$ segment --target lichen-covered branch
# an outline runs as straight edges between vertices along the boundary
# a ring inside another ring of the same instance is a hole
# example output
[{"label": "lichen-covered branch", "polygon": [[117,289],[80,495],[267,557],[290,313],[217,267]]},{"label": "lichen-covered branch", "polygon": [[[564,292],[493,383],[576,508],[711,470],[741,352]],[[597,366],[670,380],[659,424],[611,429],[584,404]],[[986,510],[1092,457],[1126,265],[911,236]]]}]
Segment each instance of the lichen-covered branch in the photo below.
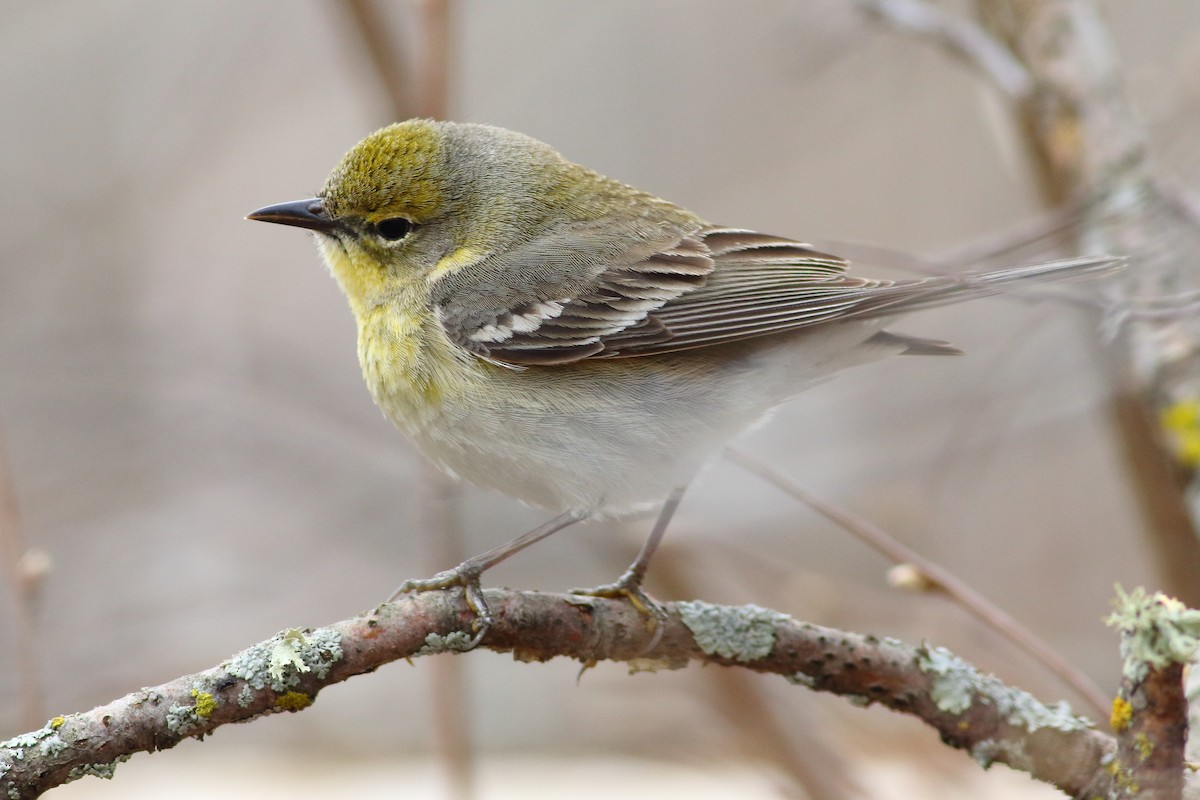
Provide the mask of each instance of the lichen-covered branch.
[{"label": "lichen-covered branch", "polygon": [[1191,661],[1200,642],[1200,612],[1186,608],[1178,601],[1161,594],[1150,595],[1140,588],[1127,594],[1119,589],[1109,624],[1120,630],[1123,661],[1121,689],[1113,704],[1112,726],[1118,735],[1118,756],[1107,766],[1115,781],[1113,798],[1179,798],[1183,790],[1185,749],[1188,730],[1188,707],[1183,678],[1184,667]]},{"label": "lichen-covered branch", "polygon": [[[798,685],[842,695],[859,705],[878,703],[917,717],[938,730],[945,742],[967,751],[983,765],[1001,761],[1077,796],[1104,794],[1114,778],[1105,768],[1116,752],[1115,739],[1093,730],[1063,704],[1051,707],[976,670],[944,649],[860,635],[796,621],[783,614],[754,606],[729,607],[689,601],[668,605],[669,617],[657,642],[644,617],[626,603],[568,595],[489,590],[486,598],[497,619],[481,646],[511,653],[519,660],[538,661],[564,656],[590,664],[603,660],[626,661],[636,670],[682,668],[693,660],[780,675]],[[310,705],[323,687],[375,669],[391,661],[461,649],[467,641],[472,616],[460,592],[424,592],[327,627],[285,631],[238,654],[217,667],[139,691],[88,712],[56,717],[41,729],[0,743],[0,797],[23,800],[85,775],[111,776],[116,765],[138,752],[167,749],[188,738],[201,738],[225,724],[283,711],[297,712]]]}]

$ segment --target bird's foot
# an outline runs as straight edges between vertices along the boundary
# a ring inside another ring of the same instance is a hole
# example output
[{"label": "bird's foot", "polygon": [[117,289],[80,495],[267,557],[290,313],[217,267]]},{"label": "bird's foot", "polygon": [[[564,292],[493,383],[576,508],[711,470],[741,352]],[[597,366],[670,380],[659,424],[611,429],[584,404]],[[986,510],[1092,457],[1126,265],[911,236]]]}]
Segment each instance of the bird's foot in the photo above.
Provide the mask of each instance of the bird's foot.
[{"label": "bird's foot", "polygon": [[654,649],[661,639],[669,616],[664,607],[645,593],[642,587],[643,573],[631,566],[617,581],[588,589],[571,589],[571,594],[611,599],[624,599],[646,618],[647,630],[653,634],[652,639],[642,652],[648,652]]},{"label": "bird's foot", "polygon": [[393,602],[403,594],[451,589],[462,586],[467,604],[475,616],[471,628],[473,636],[463,649],[470,650],[478,645],[495,621],[483,595],[480,579],[483,569],[472,560],[468,560],[451,569],[443,571],[427,579],[408,579],[388,597],[388,602]]}]

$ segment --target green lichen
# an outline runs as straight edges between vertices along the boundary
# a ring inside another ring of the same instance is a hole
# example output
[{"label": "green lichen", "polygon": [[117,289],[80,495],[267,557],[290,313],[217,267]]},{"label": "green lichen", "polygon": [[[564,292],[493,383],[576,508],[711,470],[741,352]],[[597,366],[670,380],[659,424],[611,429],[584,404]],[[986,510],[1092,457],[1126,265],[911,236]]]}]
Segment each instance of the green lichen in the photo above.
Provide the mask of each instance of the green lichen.
[{"label": "green lichen", "polygon": [[43,739],[56,733],[53,729],[48,726],[36,731],[22,734],[5,741],[0,741],[0,748],[11,749],[18,752],[24,749],[34,746]]},{"label": "green lichen", "polygon": [[432,632],[425,637],[424,644],[413,654],[417,656],[432,655],[447,652],[466,652],[472,648],[473,635],[460,631],[453,631],[445,636]]},{"label": "green lichen", "polygon": [[254,697],[253,692],[248,684],[243,684],[240,690],[236,701],[239,707],[244,708],[248,707],[252,702]]},{"label": "green lichen", "polygon": [[815,688],[816,684],[815,678],[803,672],[796,672],[784,677],[791,683],[803,686],[810,689]]},{"label": "green lichen", "polygon": [[[44,727],[35,731],[22,734],[0,743],[0,749],[9,750],[8,757],[13,761],[24,761],[26,757],[53,756],[70,746],[57,732],[62,723],[56,724],[57,717],[46,723]],[[6,763],[0,761],[0,776],[10,768]]]},{"label": "green lichen", "polygon": [[180,736],[187,736],[197,729],[202,727],[202,722],[193,705],[174,705],[169,708],[165,717],[165,723],[168,730],[173,733]]},{"label": "green lichen", "polygon": [[214,695],[198,686],[191,689],[190,693],[195,702],[194,705],[174,705],[168,708],[165,718],[165,723],[168,730],[178,735],[183,736],[191,735],[194,731],[206,727],[204,723],[212,717],[218,707],[218,701]]},{"label": "green lichen", "polygon": [[1200,612],[1186,607],[1181,602],[1162,593],[1149,594],[1139,586],[1127,594],[1118,584],[1113,605],[1114,611],[1106,620],[1107,624],[1121,632],[1121,652],[1123,659],[1123,676],[1134,683],[1144,680],[1150,669],[1162,669],[1173,663],[1188,663],[1200,644]]},{"label": "green lichen", "polygon": [[128,754],[123,754],[115,757],[113,761],[109,762],[95,763],[77,766],[71,769],[65,782],[71,782],[87,776],[93,776],[108,780],[112,779],[118,764],[128,761],[132,757]]},{"label": "green lichen", "polygon": [[933,677],[929,693],[939,709],[952,714],[962,714],[975,702],[993,705],[1006,722],[1032,733],[1042,728],[1051,728],[1062,731],[1082,730],[1091,727],[1091,722],[1073,714],[1068,704],[1063,702],[1048,706],[1040,702],[1026,692],[1007,686],[993,676],[983,674],[944,648],[922,646],[917,652],[917,663],[921,671]]},{"label": "green lichen", "polygon": [[698,601],[676,603],[676,607],[684,624],[691,632],[696,643],[703,652],[744,663],[768,657],[775,646],[777,626],[791,619],[786,615],[754,605],[735,607],[714,605]]},{"label": "green lichen", "polygon": [[998,760],[1002,761],[1015,768],[1028,768],[1029,758],[1024,748],[1023,740],[1005,740],[988,738],[978,742],[971,747],[970,752],[971,757],[985,770]]},{"label": "green lichen", "polygon": [[935,676],[931,689],[931,696],[938,708],[948,713],[958,714],[970,707],[974,694],[981,690],[982,676],[971,666],[944,648],[931,648],[923,647],[918,650],[918,666],[921,671]]},{"label": "green lichen", "polygon": [[331,667],[343,657],[340,635],[330,628],[320,628],[307,633],[299,629],[291,629],[277,634],[269,640],[239,653],[223,665],[230,675],[245,680],[253,690],[260,690],[268,687],[276,692],[286,692],[299,684],[301,674],[311,672],[317,677],[323,679]]},{"label": "green lichen", "polygon": [[280,636],[271,651],[268,661],[268,672],[274,680],[282,680],[289,668],[294,668],[298,673],[311,672],[311,667],[305,662],[301,654],[301,649],[308,641],[301,629],[289,629]]},{"label": "green lichen", "polygon": [[42,741],[40,745],[41,751],[45,756],[52,757],[57,755],[70,746],[61,736],[56,735],[47,738]]},{"label": "green lichen", "polygon": [[201,719],[209,719],[217,709],[218,704],[214,696],[210,693],[201,691],[198,689],[192,689],[191,694],[195,701],[195,712]]},{"label": "green lichen", "polygon": [[970,748],[970,755],[980,767],[986,770],[996,761],[998,748],[996,740],[988,738],[977,742]]}]

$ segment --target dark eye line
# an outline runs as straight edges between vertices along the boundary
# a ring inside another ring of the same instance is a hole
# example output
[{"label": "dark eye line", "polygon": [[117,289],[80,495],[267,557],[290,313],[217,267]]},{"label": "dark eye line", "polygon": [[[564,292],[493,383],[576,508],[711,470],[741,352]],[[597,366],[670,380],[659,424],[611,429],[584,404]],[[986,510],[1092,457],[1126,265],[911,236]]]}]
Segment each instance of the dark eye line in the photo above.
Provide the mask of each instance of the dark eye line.
[{"label": "dark eye line", "polygon": [[381,220],[374,224],[375,229],[379,236],[384,239],[390,241],[400,241],[409,235],[413,228],[413,223],[405,217],[393,217]]}]

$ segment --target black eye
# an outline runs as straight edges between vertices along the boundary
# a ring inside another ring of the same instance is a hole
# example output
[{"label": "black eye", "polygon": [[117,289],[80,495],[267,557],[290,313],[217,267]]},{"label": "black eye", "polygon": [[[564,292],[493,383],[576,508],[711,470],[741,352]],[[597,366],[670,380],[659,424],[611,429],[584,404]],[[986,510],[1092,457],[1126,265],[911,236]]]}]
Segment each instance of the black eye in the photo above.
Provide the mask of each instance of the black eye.
[{"label": "black eye", "polygon": [[410,232],[413,227],[411,221],[402,217],[395,217],[382,220],[377,223],[375,227],[379,235],[383,238],[390,241],[398,241],[406,237]]}]

